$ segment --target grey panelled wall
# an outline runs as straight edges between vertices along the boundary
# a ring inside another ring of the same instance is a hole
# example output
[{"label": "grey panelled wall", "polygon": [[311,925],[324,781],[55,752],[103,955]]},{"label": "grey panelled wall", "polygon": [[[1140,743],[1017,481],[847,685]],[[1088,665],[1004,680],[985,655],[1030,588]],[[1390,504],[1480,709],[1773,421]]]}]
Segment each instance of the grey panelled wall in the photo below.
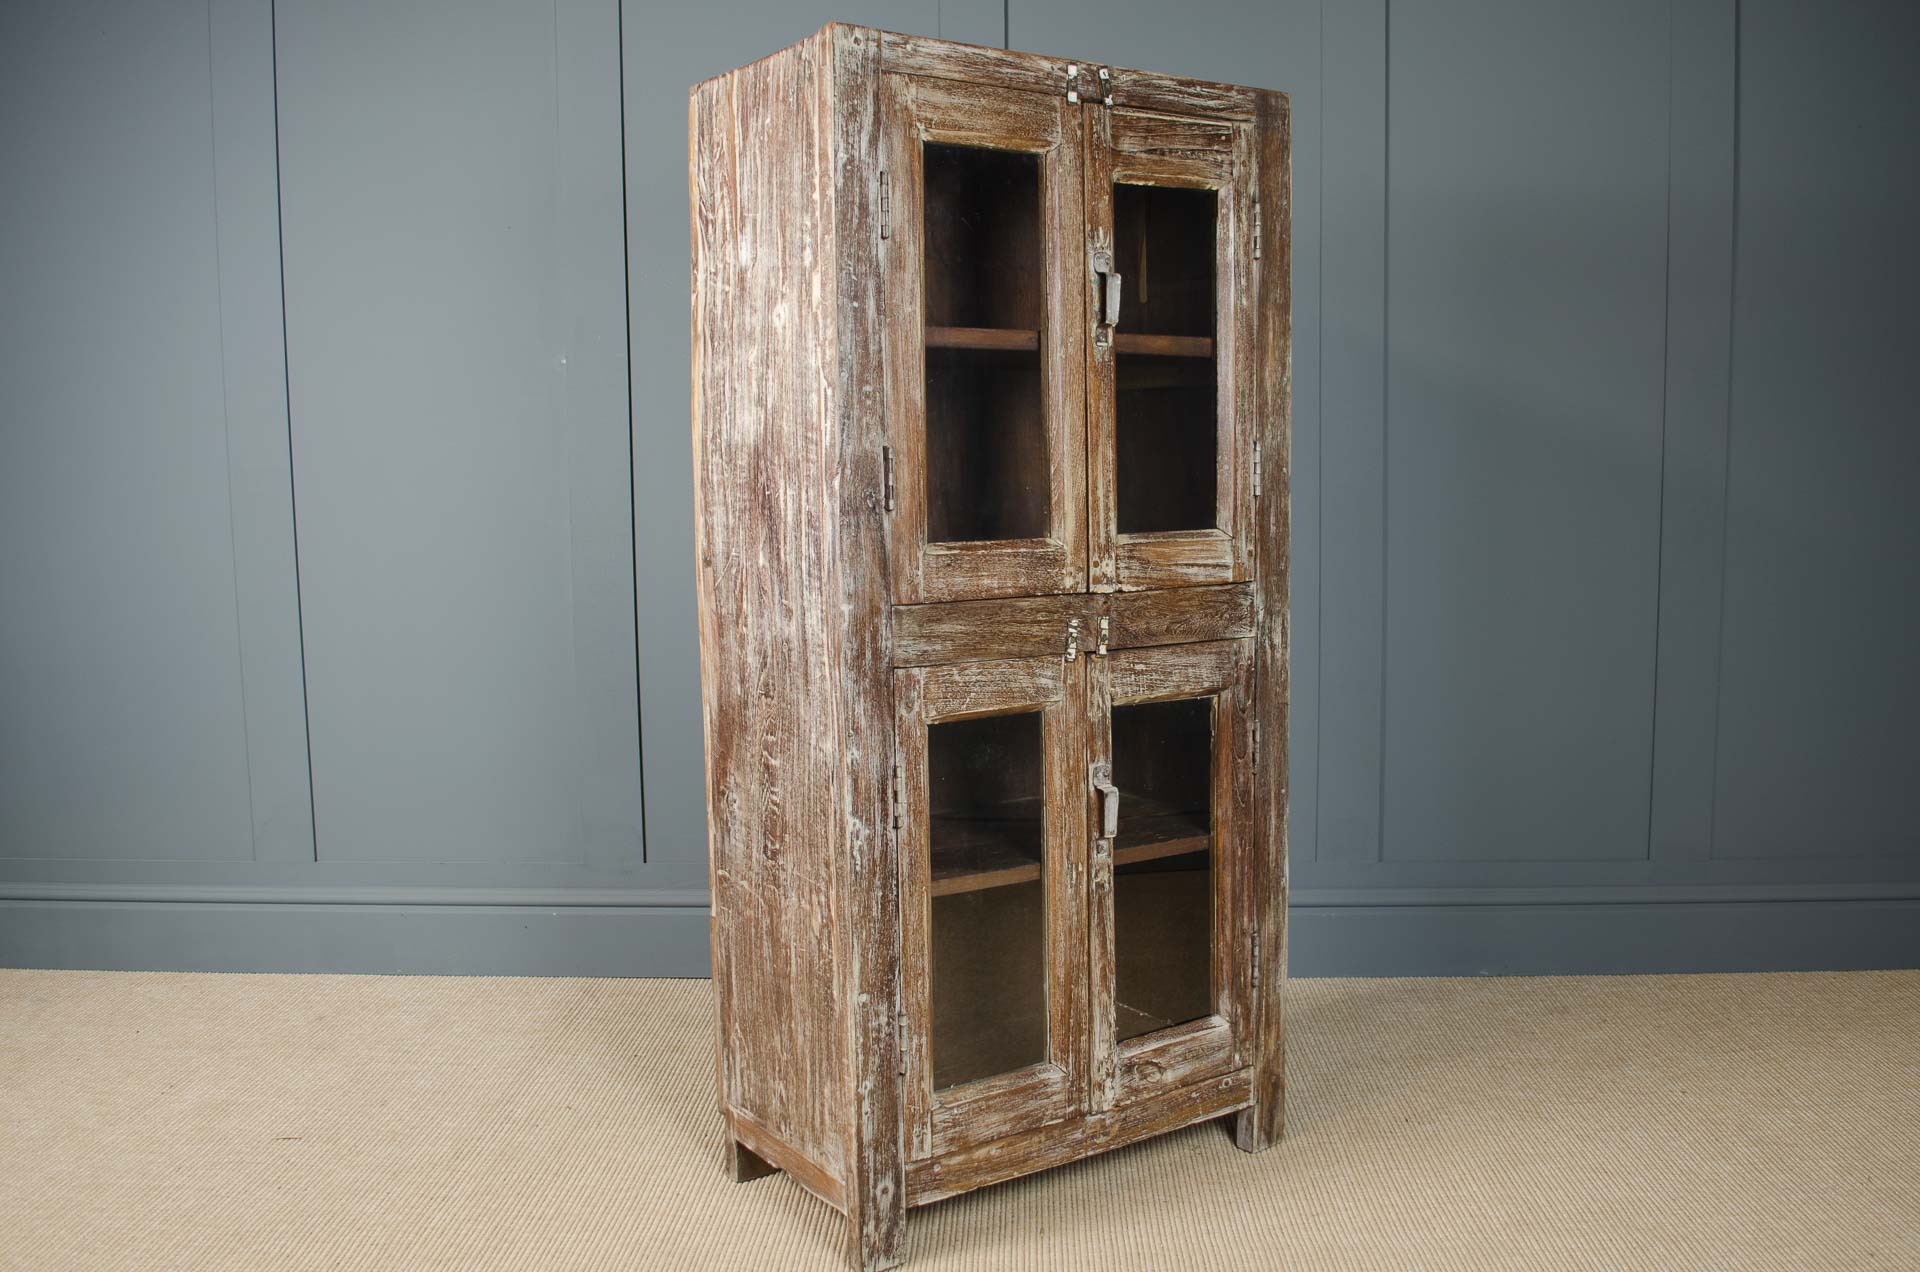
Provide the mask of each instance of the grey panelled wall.
[{"label": "grey panelled wall", "polygon": [[292,548],[275,215],[270,36],[264,9],[223,5],[0,5],[0,496],[0,880],[95,879],[307,856],[311,849]]},{"label": "grey panelled wall", "polygon": [[686,362],[685,87],[838,19],[1287,89],[1294,103],[1293,952],[1296,972],[1378,973],[1860,966],[1920,963],[1920,662],[1909,654],[1920,609],[1920,434],[1914,418],[1920,181],[1910,160],[1920,23],[1905,3],[1386,1],[919,0],[651,7],[600,0],[361,3],[217,1],[0,8],[0,617],[0,962],[71,966],[689,974],[705,969],[705,898]]},{"label": "grey panelled wall", "polygon": [[631,886],[643,863],[629,464],[617,15],[603,4],[502,5],[480,22],[458,1],[355,5],[281,0],[276,9],[280,170],[290,394],[317,858],[419,883],[415,865],[456,886]]}]

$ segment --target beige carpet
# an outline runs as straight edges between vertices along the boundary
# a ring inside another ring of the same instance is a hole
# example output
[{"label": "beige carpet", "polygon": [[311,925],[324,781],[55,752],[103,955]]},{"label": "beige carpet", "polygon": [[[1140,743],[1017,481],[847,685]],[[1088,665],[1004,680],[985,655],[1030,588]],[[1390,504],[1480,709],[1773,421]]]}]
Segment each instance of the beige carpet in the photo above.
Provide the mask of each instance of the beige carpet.
[{"label": "beige carpet", "polygon": [[[1920,972],[1652,978],[1296,982],[1293,992],[1289,1141],[1262,1157],[1243,1156],[1214,1125],[913,1213],[906,1255],[915,1269],[1176,1268],[1920,1268]],[[181,975],[0,972],[0,1260],[7,1268],[838,1268],[841,1224],[783,1176],[735,1186],[722,1175],[705,982]]]}]

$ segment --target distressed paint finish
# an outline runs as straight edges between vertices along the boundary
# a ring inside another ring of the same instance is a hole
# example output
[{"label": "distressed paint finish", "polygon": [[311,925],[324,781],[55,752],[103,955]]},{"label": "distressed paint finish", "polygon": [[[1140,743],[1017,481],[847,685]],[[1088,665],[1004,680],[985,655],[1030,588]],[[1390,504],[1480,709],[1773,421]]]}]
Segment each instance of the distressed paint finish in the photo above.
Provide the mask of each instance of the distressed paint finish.
[{"label": "distressed paint finish", "polygon": [[836,598],[841,580],[832,499],[841,465],[836,439],[838,288],[831,245],[831,42],[819,36],[695,90],[691,102],[693,255],[694,443],[712,886],[714,979],[719,1020],[721,1104],[750,1151],[793,1172],[829,1200],[842,1204],[852,1155],[847,1018],[836,954],[844,945],[843,854],[852,846],[843,809],[845,751],[829,722],[842,719],[846,630]]},{"label": "distressed paint finish", "polygon": [[[1086,869],[1086,737],[1076,709],[1085,699],[1086,659],[1047,658],[954,664],[896,672],[897,734],[902,774],[901,834],[904,1032],[906,1039],[906,1100],[911,1159],[950,1154],[1038,1124],[1065,1123],[1084,1103],[1085,984],[1079,973],[1085,938],[1085,894],[1076,884]],[[1028,710],[1040,711],[1043,723],[1044,802],[1049,812],[1041,874],[1045,895],[1049,1061],[936,1092],[931,1083],[931,944],[927,725]]]},{"label": "distressed paint finish", "polygon": [[[892,524],[893,597],[898,602],[946,601],[986,597],[1079,592],[1085,589],[1085,399],[1076,369],[1080,356],[1080,290],[1068,261],[1077,258],[1083,218],[1079,199],[1081,158],[1079,121],[1061,97],[1007,92],[994,86],[939,78],[889,74],[882,89],[886,137],[883,160],[894,190],[883,264],[889,287],[885,319],[886,409],[896,462],[896,504]],[[923,142],[986,147],[1036,155],[1041,169],[1040,243],[1041,365],[1049,535],[1043,538],[961,543],[929,542],[928,523],[924,308],[921,285],[924,212],[920,196]]]},{"label": "distressed paint finish", "polygon": [[1286,964],[1289,655],[1291,319],[1291,132],[1287,100],[1279,94],[1262,94],[1257,130],[1257,187],[1264,212],[1267,243],[1256,270],[1258,424],[1265,470],[1257,524],[1255,675],[1258,698],[1254,787],[1257,855],[1251,889],[1259,938],[1255,967],[1261,991],[1254,996],[1254,1077],[1252,1106],[1236,1120],[1236,1142],[1245,1151],[1261,1151],[1278,1141],[1284,1129],[1284,992]]},{"label": "distressed paint finish", "polygon": [[[796,46],[696,87],[690,105],[694,444],[720,1098],[736,1180],[783,1171],[845,1216],[852,1265],[875,1270],[898,1263],[907,1208],[1232,1112],[1242,1147],[1264,1148],[1280,1131],[1284,893],[1287,115],[1283,96],[1129,71],[1111,72],[1113,99],[1133,112],[1114,137],[1114,108],[1065,100],[1069,64],[1091,88],[1098,67],[834,25]],[[1048,399],[1051,537],[996,545],[927,544],[916,412],[925,344],[997,348],[1005,333],[921,327],[917,152],[921,136],[1029,149],[1047,166],[1041,357]],[[1220,531],[1117,538],[1110,526],[1110,437],[1088,436],[1087,402],[1102,383],[1091,340],[1086,248],[1111,232],[1110,199],[1097,196],[1092,172],[1222,189]],[[927,1044],[930,896],[925,737],[929,723],[1029,709],[1041,711],[1048,856],[1043,864],[1048,984],[1048,1061],[935,1093]],[[1121,1045],[1111,1030],[1111,857],[1095,853],[1090,765],[1111,758],[1111,704],[1201,694],[1215,697],[1216,1013]],[[1254,188],[1265,206],[1265,260],[1254,262],[1246,225]],[[1247,451],[1256,435],[1266,448],[1266,491],[1256,503]],[[888,447],[899,497],[888,509]]]},{"label": "distressed paint finish", "polygon": [[894,665],[921,666],[952,662],[1064,655],[1070,622],[1079,619],[1082,649],[1097,650],[1101,619],[1108,619],[1107,642],[1109,650],[1251,637],[1253,633],[1254,591],[1248,583],[1111,594],[1081,594],[936,603],[892,608]]},{"label": "distressed paint finish", "polygon": [[1113,187],[1116,182],[1214,190],[1218,196],[1215,262],[1217,319],[1212,349],[1216,370],[1216,503],[1214,528],[1133,534],[1117,533],[1115,353],[1141,348],[1138,337],[1116,330],[1110,345],[1089,339],[1090,435],[1094,578],[1098,588],[1126,590],[1172,588],[1245,580],[1249,575],[1252,514],[1251,441],[1255,420],[1257,367],[1252,358],[1254,336],[1251,126],[1151,114],[1116,108],[1088,113],[1090,140],[1086,197],[1093,226],[1093,250],[1110,249],[1113,243]]},{"label": "distressed paint finish", "polygon": [[886,603],[888,549],[883,514],[885,424],[881,317],[883,276],[871,255],[879,237],[879,33],[836,25],[823,34],[832,44],[832,198],[839,359],[829,389],[841,395],[826,419],[841,426],[834,503],[840,532],[838,600],[843,624],[837,662],[843,673],[840,736],[846,757],[840,814],[847,829],[846,851],[834,863],[844,916],[835,931],[836,992],[843,1011],[852,1112],[847,1128],[848,1172],[844,1192],[852,1264],[875,1269],[897,1261],[906,1213],[900,1046],[901,953],[898,839],[891,831],[890,610]]}]

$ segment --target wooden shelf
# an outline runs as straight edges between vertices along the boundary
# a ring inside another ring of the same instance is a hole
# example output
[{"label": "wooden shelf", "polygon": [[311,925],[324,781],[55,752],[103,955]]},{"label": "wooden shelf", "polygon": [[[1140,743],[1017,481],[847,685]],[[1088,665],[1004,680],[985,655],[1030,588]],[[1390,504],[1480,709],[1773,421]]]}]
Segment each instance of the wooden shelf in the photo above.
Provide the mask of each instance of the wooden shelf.
[{"label": "wooden shelf", "polygon": [[[1039,813],[1035,801],[1021,801],[1006,808],[1003,815],[935,818],[935,849],[930,890],[932,897],[1033,882],[1041,878],[1041,863],[1032,856]],[[1205,851],[1210,845],[1210,831],[1204,817],[1187,812],[1140,808],[1130,813],[1123,802],[1122,832],[1113,849],[1114,867]]]},{"label": "wooden shelf", "polygon": [[1116,352],[1121,353],[1173,357],[1210,358],[1214,356],[1214,340],[1209,337],[1162,335],[1124,331],[1115,333],[1114,344]]},{"label": "wooden shelf", "polygon": [[925,343],[928,348],[941,348],[1010,351],[1036,351],[1039,346],[1039,334],[1037,330],[1000,328],[928,326],[925,330]]}]

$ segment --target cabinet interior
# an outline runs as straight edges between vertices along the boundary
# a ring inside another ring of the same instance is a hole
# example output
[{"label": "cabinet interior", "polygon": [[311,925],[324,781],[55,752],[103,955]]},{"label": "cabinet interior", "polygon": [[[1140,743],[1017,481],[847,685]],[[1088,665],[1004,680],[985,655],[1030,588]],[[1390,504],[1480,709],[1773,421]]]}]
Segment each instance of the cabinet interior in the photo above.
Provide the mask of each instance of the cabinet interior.
[{"label": "cabinet interior", "polygon": [[1048,533],[1048,465],[1040,357],[1043,316],[1039,156],[1032,153],[933,143],[923,145],[927,533],[930,543],[1042,538]]},{"label": "cabinet interior", "polygon": [[1123,534],[1217,528],[1217,507],[1216,232],[1218,197],[1213,190],[1119,182],[1113,192],[1115,267],[1125,279],[1114,349],[1116,531]]},{"label": "cabinet interior", "polygon": [[1214,933],[1211,828],[1212,819],[1214,699],[1202,697],[1112,707],[1113,776],[1121,792],[1119,834],[1114,847],[1114,957],[1116,1034],[1123,1040],[1207,1015],[1213,1010],[1212,955]]},{"label": "cabinet interior", "polygon": [[1039,866],[1045,855],[1043,724],[1038,711],[938,722],[928,726],[928,793],[930,816],[931,1041],[933,1080],[936,1090],[1046,1060],[1046,907]]}]

